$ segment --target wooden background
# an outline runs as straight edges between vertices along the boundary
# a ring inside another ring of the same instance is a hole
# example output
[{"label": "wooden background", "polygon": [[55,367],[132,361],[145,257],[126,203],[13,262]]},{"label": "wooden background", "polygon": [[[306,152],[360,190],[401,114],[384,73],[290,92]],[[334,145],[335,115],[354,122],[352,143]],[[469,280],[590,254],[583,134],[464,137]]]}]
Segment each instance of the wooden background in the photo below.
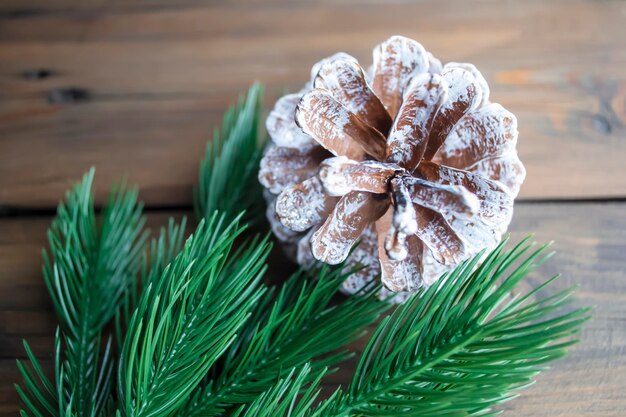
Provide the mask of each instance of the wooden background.
[{"label": "wooden background", "polygon": [[[267,85],[266,103],[269,107],[282,91],[300,88],[315,61],[341,49],[369,64],[371,47],[394,33],[416,38],[443,61],[473,61],[491,83],[492,98],[518,115],[520,135],[519,151],[528,171],[512,227],[515,238],[536,231],[538,240],[556,240],[557,258],[530,279],[531,285],[559,270],[565,275],[558,286],[579,285],[577,305],[597,305],[595,316],[582,335],[582,342],[519,398],[505,405],[509,416],[626,416],[626,174],[626,2],[609,0],[439,1],[340,1],[60,0],[0,0],[0,415],[15,415],[19,406],[12,384],[19,381],[14,359],[24,356],[20,339],[27,338],[38,355],[49,355],[55,322],[41,277],[40,252],[55,206],[67,188],[91,166],[96,166],[99,202],[111,183],[123,175],[140,187],[151,226],[163,224],[168,215],[188,213],[200,156],[212,128],[217,126],[225,108],[256,79]],[[334,376],[331,384],[346,381],[350,368]]]}]

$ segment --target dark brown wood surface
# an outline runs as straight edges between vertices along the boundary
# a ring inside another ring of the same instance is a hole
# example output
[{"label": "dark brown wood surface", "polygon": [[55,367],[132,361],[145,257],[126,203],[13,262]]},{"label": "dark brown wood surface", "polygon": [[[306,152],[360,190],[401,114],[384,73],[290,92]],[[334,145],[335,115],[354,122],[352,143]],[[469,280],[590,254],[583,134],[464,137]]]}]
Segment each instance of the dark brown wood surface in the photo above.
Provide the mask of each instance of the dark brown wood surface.
[{"label": "dark brown wood surface", "polygon": [[529,172],[522,199],[607,197],[626,196],[622,162],[626,151],[626,22],[623,1],[562,0],[488,1],[436,1],[402,2],[345,0],[338,3],[321,1],[221,2],[184,1],[180,2],[150,1],[3,0],[0,11],[0,206],[51,207],[72,181],[90,166],[97,165],[101,190],[124,173],[141,187],[145,202],[155,207],[188,205],[199,154],[227,105],[255,79],[266,84],[268,105],[283,91],[297,89],[305,82],[312,63],[341,49],[369,64],[372,46],[394,33],[416,38],[442,60],[473,61],[491,83],[492,97],[519,116],[520,152]]},{"label": "dark brown wood surface", "polygon": [[[493,98],[518,115],[520,135],[519,151],[528,171],[512,227],[514,238],[536,231],[538,241],[555,240],[558,256],[531,277],[526,285],[535,285],[558,271],[564,274],[557,286],[580,285],[576,304],[598,306],[577,347],[518,398],[503,406],[511,416],[626,416],[626,89],[626,1],[606,0],[445,1],[323,0],[302,1],[102,0],[1,0],[0,5],[0,415],[16,415],[19,405],[12,383],[19,381],[14,359],[25,356],[20,341],[27,337],[36,354],[49,358],[55,321],[41,276],[41,252],[53,209],[68,187],[90,166],[96,166],[99,203],[110,185],[123,175],[139,186],[152,226],[163,224],[168,216],[188,213],[200,156],[213,128],[218,126],[224,111],[255,79],[266,85],[266,109],[283,91],[297,89],[305,82],[312,63],[341,49],[369,64],[372,46],[394,33],[414,37],[442,60],[475,62],[490,83]],[[346,383],[352,371],[348,365],[328,383]]]}]

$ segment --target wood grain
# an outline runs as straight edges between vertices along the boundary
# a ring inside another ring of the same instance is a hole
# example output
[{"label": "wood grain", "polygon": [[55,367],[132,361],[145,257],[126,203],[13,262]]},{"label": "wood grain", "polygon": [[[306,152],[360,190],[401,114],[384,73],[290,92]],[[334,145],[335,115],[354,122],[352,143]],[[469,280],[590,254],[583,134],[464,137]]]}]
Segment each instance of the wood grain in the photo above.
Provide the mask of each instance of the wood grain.
[{"label": "wood grain", "polygon": [[[528,416],[611,417],[622,416],[626,406],[626,336],[624,321],[626,314],[626,266],[623,259],[626,239],[626,203],[610,203],[560,204],[518,204],[512,228],[514,241],[534,231],[538,241],[557,239],[554,249],[558,251],[556,258],[531,275],[524,285],[534,287],[558,272],[563,274],[553,290],[579,285],[575,302],[577,306],[598,306],[593,319],[587,326],[581,337],[581,343],[574,348],[568,357],[553,364],[553,369],[540,375],[536,385],[524,391],[522,397],[504,405],[508,415],[522,417]],[[0,219],[0,344],[0,415],[14,415],[18,408],[17,398],[12,383],[19,380],[13,358],[24,356],[20,340],[26,337],[37,355],[41,356],[48,366],[55,322],[40,274],[40,249],[45,243],[45,232],[50,218]],[[353,360],[338,373],[330,377],[327,383],[333,385],[348,382],[354,368]],[[167,214],[149,214],[149,223],[153,228],[165,223]],[[273,259],[275,275],[279,275],[286,267],[278,253]],[[354,345],[357,351],[363,347],[362,342]]]},{"label": "wood grain", "polygon": [[222,2],[184,1],[173,4],[163,1],[8,0],[0,4],[0,206],[53,207],[66,188],[92,164],[98,167],[99,202],[110,184],[124,174],[141,187],[142,197],[150,207],[189,206],[200,153],[226,107],[256,79],[267,85],[266,109],[285,90],[299,89],[314,61],[342,49],[368,64],[372,46],[394,33],[416,38],[443,60],[472,61],[483,71],[492,88],[492,97],[519,116],[521,156],[529,172],[520,197],[527,199],[626,197],[626,176],[620,174],[626,151],[626,56],[626,7],[622,1],[573,0],[508,2],[496,1],[467,2],[458,0],[445,3],[429,0],[412,3],[373,0],[366,3],[346,0],[339,2],[320,1]]},{"label": "wood grain", "polygon": [[[510,416],[618,417],[626,413],[626,261],[626,203],[565,202],[561,200],[626,199],[626,178],[623,166],[626,156],[626,1],[614,0],[437,1],[339,0],[216,0],[3,0],[0,4],[0,416],[17,414],[18,400],[12,384],[20,380],[14,360],[25,356],[20,342],[25,337],[49,369],[55,320],[41,276],[41,252],[51,217],[42,213],[19,217],[3,216],[4,208],[42,208],[46,214],[89,166],[96,165],[97,202],[102,202],[109,185],[124,175],[141,189],[141,197],[152,210],[148,222],[154,228],[165,223],[167,216],[189,214],[192,190],[203,148],[226,109],[255,79],[266,85],[265,109],[284,92],[300,88],[314,62],[342,49],[368,65],[372,46],[391,35],[400,34],[417,39],[443,61],[473,61],[489,80],[493,99],[518,115],[520,134],[519,152],[529,172],[512,227],[514,240],[536,230],[539,242],[555,238],[558,255],[525,282],[531,288],[557,272],[563,273],[557,288],[580,285],[575,304],[598,306],[577,347],[517,399],[502,406]],[[329,386],[347,383],[356,363],[352,360],[326,381]],[[271,275],[280,278],[291,268],[278,253],[273,257]],[[363,341],[352,346],[360,352]]]}]

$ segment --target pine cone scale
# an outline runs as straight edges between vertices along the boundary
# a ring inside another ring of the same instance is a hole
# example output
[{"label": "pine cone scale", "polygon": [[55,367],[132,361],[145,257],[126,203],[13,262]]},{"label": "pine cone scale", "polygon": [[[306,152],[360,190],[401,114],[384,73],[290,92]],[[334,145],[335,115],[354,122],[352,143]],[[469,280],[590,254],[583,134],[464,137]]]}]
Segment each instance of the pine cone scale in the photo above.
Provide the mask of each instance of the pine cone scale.
[{"label": "pine cone scale", "polygon": [[393,162],[411,171],[415,168],[422,158],[428,143],[429,128],[436,113],[447,96],[447,89],[441,77],[435,74],[421,74],[414,78],[404,95],[404,101],[396,118],[388,139],[388,151],[387,162]]},{"label": "pine cone scale", "polygon": [[475,215],[478,211],[480,206],[480,202],[476,196],[463,187],[454,185],[446,185],[438,184],[413,177],[410,177],[406,182],[407,187],[412,198],[413,203],[440,212],[444,213],[448,212],[458,216],[468,216]]},{"label": "pine cone scale", "polygon": [[446,100],[438,110],[432,125],[431,131],[426,150],[424,154],[424,159],[431,160],[440,147],[444,142],[452,129],[465,113],[474,109],[481,103],[482,95],[479,84],[471,73],[461,68],[450,68],[442,73],[442,77],[447,85],[455,88],[448,88],[448,95]]},{"label": "pine cone scale", "polygon": [[512,196],[516,196],[519,192],[520,187],[519,178],[524,178],[526,174],[525,167],[519,159],[516,152],[512,152],[498,157],[492,157],[484,159],[468,168],[468,172],[484,175],[490,179],[506,186],[508,193]]},{"label": "pine cone scale", "polygon": [[425,162],[418,166],[418,173],[424,178],[430,181],[446,186],[459,186],[463,187],[476,196],[479,201],[479,207],[476,213],[478,217],[489,225],[495,225],[504,222],[509,218],[512,211],[513,203],[513,197],[508,193],[503,185],[470,172],[458,170],[448,167],[443,166],[430,162]]},{"label": "pine cone scale", "polygon": [[514,151],[517,143],[517,128],[514,116],[500,105],[492,102],[487,106],[467,114],[457,123],[436,155],[436,161],[441,164],[460,169],[466,169],[486,159],[495,157]]},{"label": "pine cone scale", "polygon": [[[373,146],[373,152],[380,152],[384,145],[379,142],[385,142],[385,138],[373,128],[364,124],[358,117],[343,106],[325,90],[319,89],[314,89],[303,96],[296,109],[295,116],[297,122],[304,132],[311,136],[322,146],[337,156],[344,156],[357,161],[365,159],[366,151],[362,145]],[[378,138],[378,146],[375,140],[371,142],[370,137]]]},{"label": "pine cone scale", "polygon": [[489,104],[490,89],[488,83],[480,72],[473,64],[468,63],[448,62],[442,69],[442,73],[448,69],[459,68],[469,72],[479,84],[481,93],[480,104],[486,105]]},{"label": "pine cone scale", "polygon": [[323,65],[315,78],[313,85],[315,89],[325,89],[344,106],[366,124],[373,127],[383,135],[386,135],[392,123],[392,119],[382,103],[367,83],[365,73],[356,60],[344,58],[331,59]]},{"label": "pine cone scale", "polygon": [[466,257],[466,245],[457,233],[441,214],[425,207],[417,205],[416,209],[418,230],[416,234],[420,239],[432,252],[433,257],[441,264],[446,265],[457,264]]},{"label": "pine cone scale", "polygon": [[376,194],[383,194],[388,192],[391,179],[406,172],[405,170],[394,164],[387,164],[374,161],[365,161],[360,163],[344,157],[335,157],[327,159],[320,164],[319,175],[325,190],[328,195],[340,196],[346,194],[351,191],[364,191]]},{"label": "pine cone scale", "polygon": [[331,214],[318,231],[314,233],[311,239],[311,246],[314,257],[323,262],[333,265],[343,262],[347,257],[352,247],[367,226],[378,219],[384,212],[389,204],[388,200],[379,198],[374,194],[363,192],[353,191],[341,197]]},{"label": "pine cone scale", "polygon": [[401,105],[403,91],[413,74],[427,72],[429,66],[427,53],[421,44],[410,39],[394,36],[374,49],[373,55],[374,65],[374,73],[372,78],[373,89],[387,109],[392,119],[396,116]]},{"label": "pine cone scale", "polygon": [[297,232],[303,232],[314,226],[324,219],[333,208],[336,202],[336,198],[331,197],[323,192],[321,182],[318,176],[315,176],[284,189],[276,200],[275,205],[276,212],[282,223],[288,228]]},{"label": "pine cone scale", "polygon": [[303,132],[297,125],[293,116],[297,106],[301,99],[301,94],[289,94],[279,99],[266,120],[266,128],[275,145],[280,147],[291,148],[295,148],[304,150],[316,145],[316,143],[311,136]]},{"label": "pine cone scale", "polygon": [[275,146],[267,150],[263,159],[262,159],[259,171],[259,180],[262,185],[273,193],[280,193],[285,187],[296,184],[314,176],[320,163],[328,157],[328,153],[320,147],[315,147],[306,151],[296,148],[290,148]]}]

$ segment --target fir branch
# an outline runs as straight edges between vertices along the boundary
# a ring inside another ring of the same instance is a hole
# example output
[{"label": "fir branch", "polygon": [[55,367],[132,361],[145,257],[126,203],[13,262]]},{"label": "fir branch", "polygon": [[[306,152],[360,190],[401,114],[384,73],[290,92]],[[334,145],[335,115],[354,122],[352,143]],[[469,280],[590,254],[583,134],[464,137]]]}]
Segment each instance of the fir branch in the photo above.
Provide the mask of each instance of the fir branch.
[{"label": "fir branch", "polygon": [[[464,263],[440,284],[429,289],[420,297],[415,297],[381,324],[364,351],[343,407],[356,414],[387,415],[398,413],[423,416],[482,415],[489,413],[493,406],[512,397],[512,392],[531,383],[544,364],[566,354],[565,348],[575,342],[568,339],[579,331],[581,324],[588,318],[589,310],[581,309],[550,319],[545,318],[547,314],[562,306],[570,292],[523,304],[538,293],[538,288],[516,300],[511,300],[511,291],[540,262],[545,246],[531,253],[532,244],[524,241],[509,251],[503,251],[504,242],[475,270],[479,257]],[[515,261],[522,261],[512,272],[507,272]]]},{"label": "fir branch", "polygon": [[230,252],[235,240],[245,228],[233,223],[225,225],[224,217],[216,214],[206,222],[202,221],[193,235],[187,241],[183,249],[158,277],[154,278],[143,291],[129,325],[121,355],[118,378],[119,416],[166,416],[176,412],[212,366],[233,341],[236,334],[248,318],[253,307],[263,292],[260,279],[266,268],[264,262],[271,247],[266,240],[253,243],[233,257]]},{"label": "fir branch", "polygon": [[135,281],[127,293],[123,303],[116,318],[116,333],[118,346],[124,345],[124,340],[130,319],[137,305],[137,300],[142,288],[144,288],[148,286],[161,276],[166,266],[170,264],[181,251],[184,243],[186,225],[187,221],[184,216],[179,224],[175,222],[174,218],[170,217],[168,221],[167,227],[161,227],[158,237],[152,238],[149,246],[144,250],[139,280]]},{"label": "fir branch", "polygon": [[63,388],[61,367],[63,366],[60,357],[60,332],[58,328],[55,336],[54,355],[53,353],[55,368],[55,378],[52,382],[44,373],[41,365],[34,355],[27,342],[23,341],[24,346],[30,365],[19,360],[16,361],[18,369],[24,380],[24,388],[15,383],[15,388],[23,402],[26,408],[20,411],[20,416],[60,416],[65,414],[60,406],[59,395],[59,389]]},{"label": "fir branch", "polygon": [[[283,379],[279,379],[274,386],[260,395],[247,407],[242,406],[233,413],[231,417],[263,417],[286,416],[298,416],[307,414],[312,408],[320,393],[320,384],[325,373],[323,369],[318,375],[311,375],[311,368],[309,364],[305,364],[298,372],[294,367]],[[319,405],[312,416],[323,416],[327,408],[337,400],[341,390],[337,390],[326,400]]]},{"label": "fir branch", "polygon": [[236,341],[226,352],[224,361],[220,364],[218,376],[207,383],[203,389],[197,391],[181,414],[189,417],[217,415],[236,405],[250,403],[275,383],[277,379],[287,374],[292,367],[299,367],[308,362],[312,369],[309,375],[329,372],[328,368],[352,356],[344,347],[363,336],[368,326],[375,322],[380,315],[389,308],[389,304],[379,301],[376,294],[379,288],[375,286],[332,305],[331,299],[347,276],[338,269],[334,270],[324,267],[318,273],[317,277],[309,276],[303,272],[296,273],[275,293],[274,289],[262,299],[251,318],[243,328]]},{"label": "fir branch", "polygon": [[221,132],[215,129],[213,140],[207,144],[205,156],[200,165],[199,182],[194,192],[194,203],[196,214],[199,219],[210,216],[216,211],[226,214],[230,220],[242,211],[246,211],[245,222],[252,224],[262,216],[263,200],[257,177],[258,166],[262,155],[262,143],[259,139],[259,122],[263,88],[258,84],[254,84],[250,88],[245,99],[241,98],[236,106],[229,108],[224,117]]},{"label": "fir branch", "polygon": [[[67,195],[66,202],[59,205],[56,216],[48,233],[50,255],[44,250],[43,276],[59,319],[61,332],[57,336],[55,362],[56,372],[54,384],[44,379],[42,372],[36,372],[39,381],[39,385],[20,367],[27,384],[26,389],[20,393],[26,405],[23,415],[57,415],[94,416],[101,415],[110,394],[112,364],[110,339],[105,343],[104,355],[100,356],[102,331],[116,313],[125,294],[136,278],[146,235],[143,230],[142,206],[137,203],[137,190],[126,191],[124,185],[113,190],[103,210],[100,222],[96,220],[92,189],[94,173],[93,168]],[[38,368],[37,361],[25,344],[34,369]],[[43,395],[45,391],[47,396],[45,402]]]},{"label": "fir branch", "polygon": [[[541,258],[545,246],[531,253],[532,244],[525,240],[511,250],[503,251],[504,242],[479,265],[480,255],[462,264],[437,284],[413,296],[380,323],[363,353],[352,382],[346,392],[338,392],[317,407],[294,407],[295,395],[284,388],[285,382],[281,381],[261,399],[262,405],[249,407],[244,416],[330,417],[358,415],[379,416],[478,416],[495,415],[494,406],[515,396],[516,391],[530,384],[538,373],[546,368],[546,363],[564,355],[590,314],[590,309],[580,309],[552,317],[555,312],[567,305],[572,291],[567,290],[542,298],[541,291],[554,281],[555,277],[528,293],[511,296],[517,285],[535,267],[545,259]],[[318,389],[314,386],[305,390],[305,396]],[[291,384],[297,385],[299,380],[295,377]],[[522,262],[516,267],[511,267],[515,262]]]},{"label": "fir branch", "polygon": [[183,217],[179,224],[170,216],[167,227],[161,227],[158,238],[153,238],[150,244],[150,250],[144,254],[141,275],[141,285],[148,286],[161,276],[164,270],[176,257],[182,249],[185,241],[186,217]]}]

